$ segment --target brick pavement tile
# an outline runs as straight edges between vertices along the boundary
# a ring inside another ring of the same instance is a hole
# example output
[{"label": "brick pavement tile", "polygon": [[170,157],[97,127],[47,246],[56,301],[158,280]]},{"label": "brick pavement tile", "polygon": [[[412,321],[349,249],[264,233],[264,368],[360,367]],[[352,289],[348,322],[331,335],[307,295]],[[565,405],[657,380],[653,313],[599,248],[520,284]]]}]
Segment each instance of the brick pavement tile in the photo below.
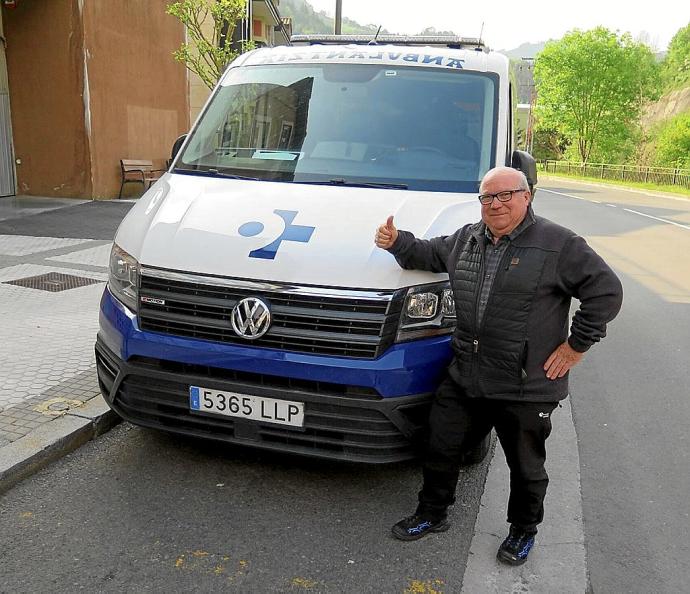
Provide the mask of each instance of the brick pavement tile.
[{"label": "brick pavement tile", "polygon": [[[13,442],[28,434],[34,429],[63,416],[38,413],[34,408],[55,398],[62,397],[71,400],[77,400],[85,403],[100,394],[95,368],[90,368],[73,377],[69,377],[57,385],[45,390],[41,394],[26,399],[17,405],[0,411],[0,447]],[[75,386],[81,386],[81,392],[80,397],[75,397]]]},{"label": "brick pavement tile", "polygon": [[[0,445],[13,441],[57,417],[36,412],[35,407],[53,398],[61,398],[85,403],[100,394],[96,372],[93,346],[98,325],[98,306],[103,288],[100,283],[59,293],[47,293],[3,283],[25,277],[61,271],[100,281],[108,280],[105,269],[112,239],[110,232],[102,237],[94,237],[99,243],[61,232],[63,239],[30,236],[13,228],[5,235],[0,235],[0,325],[4,339],[0,343],[0,358],[3,362],[0,373]],[[75,222],[70,218],[65,223],[83,228],[83,221]],[[125,211],[118,206],[116,218],[120,220]],[[88,269],[79,269],[80,264]],[[51,229],[55,221],[51,218]]]},{"label": "brick pavement tile", "polygon": [[108,267],[111,248],[111,244],[109,243],[105,245],[92,248],[84,249],[59,256],[54,256],[46,259],[50,260],[75,263],[76,264],[85,264],[104,267]]},{"label": "brick pavement tile", "polygon": [[43,422],[39,421],[26,421],[24,425],[26,427],[31,430],[43,424]]},{"label": "brick pavement tile", "polygon": [[28,431],[25,432],[21,431],[10,431],[6,429],[0,430],[0,438],[7,439],[10,441],[15,441],[28,433]]}]

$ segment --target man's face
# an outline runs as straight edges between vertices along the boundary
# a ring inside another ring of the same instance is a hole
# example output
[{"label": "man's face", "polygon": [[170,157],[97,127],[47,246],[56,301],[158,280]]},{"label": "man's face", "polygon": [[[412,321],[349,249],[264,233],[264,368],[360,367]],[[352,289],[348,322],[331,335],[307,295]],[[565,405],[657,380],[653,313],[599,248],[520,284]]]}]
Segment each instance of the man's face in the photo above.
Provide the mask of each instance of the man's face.
[{"label": "man's face", "polygon": [[[512,198],[506,202],[501,202],[496,198],[489,204],[482,204],[481,209],[482,219],[496,238],[508,234],[518,226],[526,215],[530,201],[530,194],[528,190],[520,190],[513,193]],[[521,178],[517,172],[507,171],[495,171],[487,174],[482,182],[480,189],[480,194],[494,194],[504,191],[514,190],[520,187]]]}]

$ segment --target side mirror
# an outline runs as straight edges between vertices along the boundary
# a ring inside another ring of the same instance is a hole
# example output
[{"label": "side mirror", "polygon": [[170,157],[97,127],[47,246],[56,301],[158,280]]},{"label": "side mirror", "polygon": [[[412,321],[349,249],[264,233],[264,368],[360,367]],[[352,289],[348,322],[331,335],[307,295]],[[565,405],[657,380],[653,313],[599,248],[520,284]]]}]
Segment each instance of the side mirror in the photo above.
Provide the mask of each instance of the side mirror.
[{"label": "side mirror", "polygon": [[185,141],[187,137],[187,134],[183,134],[176,139],[173,144],[171,152],[170,163],[174,160],[178,153],[182,145]]},{"label": "side mirror", "polygon": [[534,187],[537,183],[537,168],[535,159],[527,152],[519,150],[515,150],[512,154],[511,161],[511,167],[520,171],[523,172],[526,177],[532,194],[532,199],[534,196]]}]

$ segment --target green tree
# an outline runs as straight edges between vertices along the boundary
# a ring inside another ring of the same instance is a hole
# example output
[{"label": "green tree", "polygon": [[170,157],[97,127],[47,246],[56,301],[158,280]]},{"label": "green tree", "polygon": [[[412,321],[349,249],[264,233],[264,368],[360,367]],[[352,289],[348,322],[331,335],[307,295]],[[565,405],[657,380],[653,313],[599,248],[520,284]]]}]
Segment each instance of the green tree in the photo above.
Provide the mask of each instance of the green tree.
[{"label": "green tree", "polygon": [[656,141],[655,164],[659,166],[683,168],[690,168],[690,112],[685,112],[673,118],[664,124],[660,131]]},{"label": "green tree", "polygon": [[587,162],[593,154],[615,155],[618,148],[626,144],[636,129],[644,102],[659,96],[659,69],[651,49],[644,44],[635,42],[628,33],[620,35],[600,26],[588,31],[573,30],[557,41],[548,42],[543,51],[538,54],[535,64],[535,80],[537,88],[537,112],[541,127],[558,131],[568,139],[582,162]]},{"label": "green tree", "polygon": [[238,23],[246,13],[246,0],[181,0],[167,5],[166,12],[178,19],[186,26],[188,41],[182,44],[180,48],[173,53],[175,59],[185,64],[188,69],[198,75],[207,87],[212,89],[220,78],[228,64],[241,53],[253,47],[252,42],[246,43],[238,51],[231,42],[234,30]]},{"label": "green tree", "polygon": [[568,147],[568,140],[560,133],[556,130],[541,127],[537,127],[534,133],[533,138],[532,155],[537,161],[550,160],[560,160]]},{"label": "green tree", "polygon": [[682,85],[690,81],[690,23],[682,28],[675,34],[670,43],[668,48],[668,52],[662,64],[662,71],[664,82],[667,87],[674,87]]}]

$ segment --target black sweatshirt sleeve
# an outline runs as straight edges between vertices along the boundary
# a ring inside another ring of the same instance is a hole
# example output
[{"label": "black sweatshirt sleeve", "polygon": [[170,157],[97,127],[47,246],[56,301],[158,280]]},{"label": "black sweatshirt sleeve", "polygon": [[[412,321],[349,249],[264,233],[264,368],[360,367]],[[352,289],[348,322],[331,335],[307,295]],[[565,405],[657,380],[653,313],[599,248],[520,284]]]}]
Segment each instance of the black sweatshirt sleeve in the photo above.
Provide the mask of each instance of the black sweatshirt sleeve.
[{"label": "black sweatshirt sleeve", "polygon": [[429,240],[415,238],[411,232],[405,231],[399,231],[397,240],[388,251],[395,256],[397,262],[403,269],[414,269],[440,273],[448,271],[447,262],[456,240],[457,232],[452,235],[436,237]]},{"label": "black sweatshirt sleeve", "polygon": [[580,237],[575,235],[568,240],[561,253],[558,265],[558,274],[563,290],[580,301],[580,307],[573,316],[568,341],[571,347],[578,352],[584,352],[606,335],[606,324],[615,318],[621,308],[623,295],[621,282],[613,271],[597,253]]}]

